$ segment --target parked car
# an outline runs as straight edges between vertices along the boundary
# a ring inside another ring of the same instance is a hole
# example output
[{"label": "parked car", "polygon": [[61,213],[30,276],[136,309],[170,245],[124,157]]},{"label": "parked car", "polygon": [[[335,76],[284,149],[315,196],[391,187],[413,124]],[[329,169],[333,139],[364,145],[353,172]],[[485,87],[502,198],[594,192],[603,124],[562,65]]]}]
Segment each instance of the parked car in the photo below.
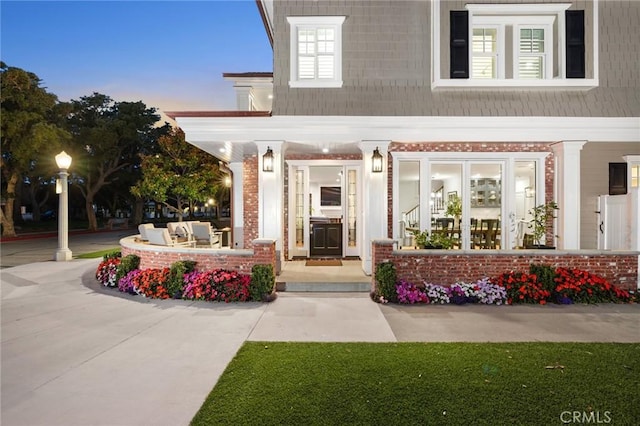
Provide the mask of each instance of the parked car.
[{"label": "parked car", "polygon": [[42,221],[47,221],[56,219],[57,215],[57,212],[54,210],[48,210],[44,212],[40,217]]}]

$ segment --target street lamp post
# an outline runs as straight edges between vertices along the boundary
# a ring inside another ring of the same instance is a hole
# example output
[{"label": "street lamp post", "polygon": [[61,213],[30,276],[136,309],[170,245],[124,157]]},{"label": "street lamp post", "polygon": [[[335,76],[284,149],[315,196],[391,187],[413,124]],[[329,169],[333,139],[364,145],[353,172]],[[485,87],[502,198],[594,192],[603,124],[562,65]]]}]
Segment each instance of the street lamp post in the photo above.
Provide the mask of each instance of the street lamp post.
[{"label": "street lamp post", "polygon": [[55,254],[55,261],[68,261],[72,259],[72,253],[68,246],[68,184],[67,180],[68,174],[67,170],[69,169],[72,159],[67,153],[63,151],[55,156],[55,160],[60,170],[59,175],[59,187],[56,189],[59,194],[58,229],[58,248]]}]

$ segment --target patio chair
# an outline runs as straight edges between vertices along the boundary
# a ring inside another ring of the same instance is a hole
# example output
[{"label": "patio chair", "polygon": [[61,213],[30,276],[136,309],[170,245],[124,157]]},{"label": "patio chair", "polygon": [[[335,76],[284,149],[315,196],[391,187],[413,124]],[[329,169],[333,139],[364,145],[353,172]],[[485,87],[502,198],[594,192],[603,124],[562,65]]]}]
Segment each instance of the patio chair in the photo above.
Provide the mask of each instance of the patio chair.
[{"label": "patio chair", "polygon": [[147,229],[146,233],[150,244],[163,246],[174,247],[194,247],[194,241],[187,240],[185,241],[179,241],[179,237],[174,238],[169,234],[169,230],[165,228],[155,228],[151,229]]},{"label": "patio chair", "polygon": [[192,232],[188,229],[190,228],[187,222],[167,222],[167,228],[170,235],[189,239],[187,240],[192,240],[191,236]]},{"label": "patio chair", "polygon": [[145,232],[149,229],[153,229],[155,224],[151,223],[146,223],[144,224],[139,224],[138,229],[140,234],[140,238],[143,242],[147,242],[148,240],[147,233]]},{"label": "patio chair", "polygon": [[211,224],[207,222],[198,222],[196,223],[192,223],[193,234],[193,238],[196,245],[207,245],[212,248],[220,248],[221,244],[222,236],[222,232],[215,231],[211,228]]}]

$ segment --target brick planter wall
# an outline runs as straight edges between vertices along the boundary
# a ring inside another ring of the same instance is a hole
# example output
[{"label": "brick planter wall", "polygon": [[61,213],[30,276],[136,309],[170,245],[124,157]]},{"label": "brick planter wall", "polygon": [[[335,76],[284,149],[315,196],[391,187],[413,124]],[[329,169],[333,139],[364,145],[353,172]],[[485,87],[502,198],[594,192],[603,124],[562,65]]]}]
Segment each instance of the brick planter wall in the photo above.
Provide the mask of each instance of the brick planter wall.
[{"label": "brick planter wall", "polygon": [[390,261],[395,264],[398,279],[404,279],[415,284],[425,282],[434,284],[449,285],[459,281],[472,282],[487,276],[492,277],[508,271],[528,271],[530,263],[544,264],[556,267],[579,268],[603,277],[613,284],[627,290],[635,290],[638,285],[638,252],[613,252],[589,250],[571,251],[547,250],[521,250],[505,251],[483,250],[470,251],[414,250],[393,250],[394,240],[377,240],[373,242],[372,263],[374,272],[378,263]]},{"label": "brick planter wall", "polygon": [[135,242],[135,237],[127,237],[120,241],[122,256],[133,254],[140,257],[140,269],[171,267],[174,262],[182,260],[192,260],[197,262],[196,269],[200,271],[210,270],[219,268],[236,271],[249,275],[254,264],[271,264],[275,271],[276,261],[275,240],[258,239],[252,241],[253,249],[242,250],[224,249],[178,248],[159,246]]}]

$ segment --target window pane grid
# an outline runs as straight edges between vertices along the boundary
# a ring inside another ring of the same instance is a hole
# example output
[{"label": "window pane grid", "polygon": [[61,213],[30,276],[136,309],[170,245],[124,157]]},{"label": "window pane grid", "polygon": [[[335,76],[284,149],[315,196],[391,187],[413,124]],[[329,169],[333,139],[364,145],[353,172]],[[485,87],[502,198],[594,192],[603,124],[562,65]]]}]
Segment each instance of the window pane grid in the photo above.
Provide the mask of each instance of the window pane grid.
[{"label": "window pane grid", "polygon": [[296,204],[296,215],[295,219],[296,229],[296,247],[304,247],[304,172],[301,170],[296,170],[296,196],[295,200]]},{"label": "window pane grid", "polygon": [[298,28],[298,79],[303,80],[326,79],[330,80],[335,78],[335,30],[332,28]]},{"label": "window pane grid", "polygon": [[493,79],[497,78],[497,30],[494,28],[473,28],[472,49],[473,54],[472,61],[472,78],[485,79]]},{"label": "window pane grid", "polygon": [[519,48],[518,74],[521,79],[541,79],[545,78],[544,74],[545,60],[545,33],[544,29],[536,28],[520,28]]}]

